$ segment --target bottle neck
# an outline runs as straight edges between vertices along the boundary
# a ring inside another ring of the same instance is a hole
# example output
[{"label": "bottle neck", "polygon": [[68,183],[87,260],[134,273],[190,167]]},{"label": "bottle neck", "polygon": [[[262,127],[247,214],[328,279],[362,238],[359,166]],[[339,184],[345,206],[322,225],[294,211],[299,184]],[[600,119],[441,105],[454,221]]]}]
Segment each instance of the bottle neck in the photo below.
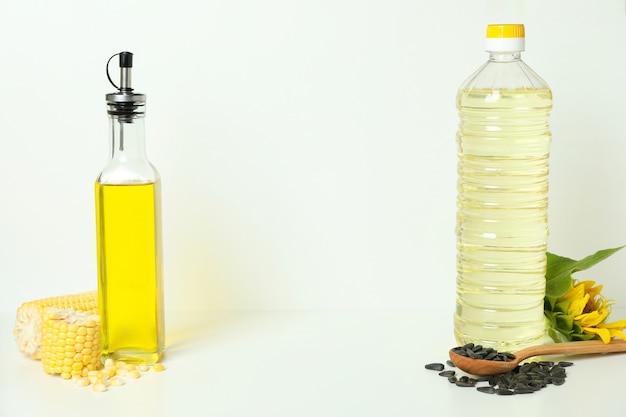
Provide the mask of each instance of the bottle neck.
[{"label": "bottle neck", "polygon": [[521,61],[521,51],[507,52],[493,51],[489,51],[489,61],[498,62],[502,62]]},{"label": "bottle neck", "polygon": [[145,139],[144,120],[143,116],[130,118],[110,115],[110,130],[109,134],[111,149],[111,159],[122,160],[126,160],[147,159],[145,144]]}]

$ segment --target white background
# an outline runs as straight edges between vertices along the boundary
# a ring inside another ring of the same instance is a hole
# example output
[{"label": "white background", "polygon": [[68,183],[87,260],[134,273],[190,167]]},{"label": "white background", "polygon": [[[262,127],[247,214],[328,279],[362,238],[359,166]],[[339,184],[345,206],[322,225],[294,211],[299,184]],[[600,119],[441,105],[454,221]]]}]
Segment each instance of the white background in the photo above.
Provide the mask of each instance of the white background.
[{"label": "white background", "polygon": [[[481,394],[456,387],[423,368],[425,362],[442,361],[453,344],[452,319],[455,295],[456,89],[485,59],[484,34],[487,23],[518,22],[526,24],[527,50],[522,56],[553,88],[549,250],[578,259],[599,249],[626,244],[626,126],[626,17],[624,0],[378,0],[201,0],[154,1],[4,0],[0,14],[0,141],[0,276],[3,281],[0,304],[0,416],[141,415],[268,416],[452,416],[477,408],[485,415],[593,414],[622,415],[621,402],[592,400],[618,398],[623,385],[623,356],[578,359],[566,385],[528,396],[486,398]],[[147,95],[147,152],[163,177],[163,194],[167,341],[166,370],[98,395],[42,373],[40,364],[18,354],[11,333],[15,310],[23,301],[96,288],[95,228],[93,182],[106,161],[108,125],[103,96],[112,90],[103,71],[108,57],[124,49],[135,53],[134,86]],[[582,276],[603,282],[606,295],[626,307],[625,250]],[[623,307],[614,318],[625,318]]]},{"label": "white background", "polygon": [[[11,1],[3,2],[0,25],[2,55],[0,215],[0,309],[11,313],[25,300],[96,288],[93,182],[106,160],[108,125],[103,95],[112,91],[103,68],[110,55],[125,49],[135,53],[134,87],[147,95],[147,152],[163,177],[164,240],[167,308],[171,310],[405,310],[443,308],[451,313],[440,320],[450,327],[455,295],[456,89],[488,57],[483,50],[485,25],[495,22],[520,22],[526,24],[527,52],[522,57],[553,89],[549,250],[578,259],[599,249],[626,244],[624,213],[626,209],[626,102],[626,13],[622,0],[484,1],[241,0],[181,1]],[[626,305],[625,252],[615,256],[585,276],[603,282],[608,297]]]}]

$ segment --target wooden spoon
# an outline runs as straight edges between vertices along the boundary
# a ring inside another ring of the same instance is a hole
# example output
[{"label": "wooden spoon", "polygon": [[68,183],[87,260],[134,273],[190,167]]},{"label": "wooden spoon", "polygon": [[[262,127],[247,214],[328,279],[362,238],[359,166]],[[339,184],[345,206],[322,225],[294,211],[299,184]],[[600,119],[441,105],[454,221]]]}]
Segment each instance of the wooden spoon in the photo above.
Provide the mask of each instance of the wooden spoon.
[{"label": "wooden spoon", "polygon": [[547,355],[576,355],[581,354],[604,353],[626,352],[626,342],[622,340],[614,340],[607,344],[599,340],[593,340],[589,341],[581,341],[550,344],[529,347],[521,350],[515,353],[515,358],[508,362],[479,359],[474,359],[460,355],[450,350],[449,356],[455,366],[464,371],[471,374],[481,376],[493,375],[507,372],[515,369],[518,364],[529,357]]}]

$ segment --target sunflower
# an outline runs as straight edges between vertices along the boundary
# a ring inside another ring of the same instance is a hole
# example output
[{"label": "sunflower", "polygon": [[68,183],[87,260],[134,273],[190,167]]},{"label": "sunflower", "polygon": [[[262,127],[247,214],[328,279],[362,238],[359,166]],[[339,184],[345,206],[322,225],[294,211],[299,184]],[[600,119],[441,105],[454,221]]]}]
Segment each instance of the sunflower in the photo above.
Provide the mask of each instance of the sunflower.
[{"label": "sunflower", "polygon": [[546,299],[545,308],[545,314],[548,319],[548,333],[555,342],[600,339],[605,343],[609,343],[612,337],[616,337],[626,341],[626,320],[620,320],[613,322],[607,323],[614,301],[606,299],[601,293],[603,285],[598,285],[593,281],[578,281],[572,279],[569,289],[562,295],[551,300]]}]

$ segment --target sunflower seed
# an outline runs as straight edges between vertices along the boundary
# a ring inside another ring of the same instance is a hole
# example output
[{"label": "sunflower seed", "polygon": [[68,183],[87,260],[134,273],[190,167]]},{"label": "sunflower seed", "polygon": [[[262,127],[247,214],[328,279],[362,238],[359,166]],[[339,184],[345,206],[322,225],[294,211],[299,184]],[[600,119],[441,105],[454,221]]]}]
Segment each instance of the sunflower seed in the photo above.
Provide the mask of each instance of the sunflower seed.
[{"label": "sunflower seed", "polygon": [[437,371],[443,371],[445,367],[444,366],[443,364],[439,363],[431,363],[426,365],[425,364],[425,369]]},{"label": "sunflower seed", "polygon": [[550,370],[550,375],[553,377],[557,377],[562,378],[566,376],[566,372],[564,368],[558,365],[554,365]]},{"label": "sunflower seed", "polygon": [[482,359],[471,349],[466,349],[467,355],[469,357],[473,359]]},{"label": "sunflower seed", "polygon": [[499,388],[500,389],[496,389],[496,393],[499,395],[513,395],[515,394],[514,391],[512,391],[507,389],[503,389]]},{"label": "sunflower seed", "polygon": [[439,373],[438,375],[444,377],[449,377],[454,376],[456,372],[453,370],[447,370]]},{"label": "sunflower seed", "polygon": [[483,359],[487,360],[491,360],[495,358],[497,356],[497,352],[491,351],[493,352],[488,353]]},{"label": "sunflower seed", "polygon": [[460,355],[464,356],[468,356],[467,353],[466,349],[462,347],[456,347],[452,349],[453,352]]},{"label": "sunflower seed", "polygon": [[482,387],[477,387],[477,390],[484,393],[492,394],[496,393],[496,389],[490,386],[480,386]]},{"label": "sunflower seed", "polygon": [[518,387],[520,388],[515,388],[514,393],[517,394],[525,394],[534,393],[535,391],[534,389],[527,387]]}]

